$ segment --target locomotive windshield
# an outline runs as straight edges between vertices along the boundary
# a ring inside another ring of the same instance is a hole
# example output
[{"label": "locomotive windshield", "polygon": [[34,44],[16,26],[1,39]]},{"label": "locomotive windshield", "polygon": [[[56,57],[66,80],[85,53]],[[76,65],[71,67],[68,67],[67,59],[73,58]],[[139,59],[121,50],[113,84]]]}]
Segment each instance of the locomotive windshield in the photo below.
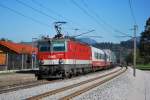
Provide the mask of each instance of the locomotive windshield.
[{"label": "locomotive windshield", "polygon": [[65,51],[65,42],[64,41],[62,42],[52,42],[52,51]]},{"label": "locomotive windshield", "polygon": [[57,52],[61,51],[59,52],[64,51],[66,51],[65,41],[56,41],[46,42],[47,41],[39,43],[39,51],[42,52],[48,52],[46,51],[56,52],[59,51]]},{"label": "locomotive windshield", "polygon": [[45,44],[44,45],[40,45],[39,47],[39,51],[43,52],[48,51],[50,51],[50,45],[46,44],[48,45]]}]

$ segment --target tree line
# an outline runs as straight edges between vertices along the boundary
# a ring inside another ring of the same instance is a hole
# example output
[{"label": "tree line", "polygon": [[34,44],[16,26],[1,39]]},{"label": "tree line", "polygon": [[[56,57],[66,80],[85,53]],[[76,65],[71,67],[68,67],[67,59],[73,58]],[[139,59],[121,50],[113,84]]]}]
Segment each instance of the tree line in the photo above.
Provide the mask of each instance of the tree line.
[{"label": "tree line", "polygon": [[[130,40],[124,41],[122,41],[119,43],[118,44],[109,42],[97,43],[92,46],[94,46],[101,49],[109,49],[115,52],[117,57],[117,62],[120,63],[125,63],[129,64],[129,63],[133,64],[133,41],[131,38]],[[141,32],[141,36],[139,37],[137,37],[137,46],[136,59],[138,64],[146,64],[150,63],[150,18],[148,18],[148,20],[146,22],[145,28],[143,32]]]}]

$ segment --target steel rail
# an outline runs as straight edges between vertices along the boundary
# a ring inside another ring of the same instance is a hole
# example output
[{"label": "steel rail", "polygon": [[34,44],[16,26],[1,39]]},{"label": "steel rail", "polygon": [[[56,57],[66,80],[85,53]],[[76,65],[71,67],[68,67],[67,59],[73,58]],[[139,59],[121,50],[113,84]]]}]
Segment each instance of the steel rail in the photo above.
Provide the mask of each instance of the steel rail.
[{"label": "steel rail", "polygon": [[83,85],[96,80],[110,75],[119,71],[123,69],[121,68],[119,69],[114,71],[106,74],[102,75],[101,76],[86,80],[72,85],[67,86],[57,89],[46,92],[38,95],[27,98],[26,100],[38,100],[43,98],[46,97],[59,93],[73,88]]},{"label": "steel rail", "polygon": [[[42,80],[39,81],[35,80],[28,80],[30,81],[22,82],[22,81],[18,83],[10,84],[11,85],[1,86],[0,89],[0,94],[9,92],[16,91],[22,89],[24,89],[34,87],[40,85],[48,84],[54,82],[58,82],[62,80],[54,80],[50,81]],[[74,78],[78,78],[79,76],[75,77],[71,78],[73,79]],[[93,73],[90,73],[86,75],[90,75]],[[104,72],[106,71],[102,71],[100,72]]]},{"label": "steel rail", "polygon": [[46,81],[44,80],[40,81],[34,80],[36,81],[32,81],[19,84],[11,85],[7,85],[9,86],[2,88],[4,89],[0,89],[0,94],[14,91],[18,90],[23,89],[34,87],[40,85],[47,84],[53,81]]},{"label": "steel rail", "polygon": [[114,75],[103,80],[88,87],[86,87],[69,95],[63,97],[58,100],[69,100],[77,96],[90,90],[101,85],[106,82],[107,82],[112,79],[118,76],[126,71],[126,69],[122,71],[121,71],[118,73]]}]

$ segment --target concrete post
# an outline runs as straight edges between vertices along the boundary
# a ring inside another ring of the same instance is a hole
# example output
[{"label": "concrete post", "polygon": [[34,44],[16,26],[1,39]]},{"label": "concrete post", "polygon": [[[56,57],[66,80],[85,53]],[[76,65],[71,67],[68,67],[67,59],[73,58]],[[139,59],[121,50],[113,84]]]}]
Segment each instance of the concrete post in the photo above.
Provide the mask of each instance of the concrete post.
[{"label": "concrete post", "polygon": [[24,67],[24,54],[22,54],[22,68],[21,69],[25,68]]},{"label": "concrete post", "polygon": [[134,25],[134,50],[132,51],[134,51],[133,64],[133,76],[136,76],[136,35],[137,25]]},{"label": "concrete post", "polygon": [[8,58],[9,60],[9,55],[7,51],[6,58],[6,72],[8,69],[9,61]]}]

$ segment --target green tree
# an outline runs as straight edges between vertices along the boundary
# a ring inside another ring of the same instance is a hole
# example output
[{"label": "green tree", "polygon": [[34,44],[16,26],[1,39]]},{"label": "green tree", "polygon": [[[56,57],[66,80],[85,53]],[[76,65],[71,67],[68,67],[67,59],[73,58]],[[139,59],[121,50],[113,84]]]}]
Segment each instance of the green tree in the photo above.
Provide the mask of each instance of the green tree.
[{"label": "green tree", "polygon": [[144,62],[145,64],[150,62],[150,17],[146,22],[146,24],[144,32],[141,33],[140,46],[140,54],[142,57],[143,59],[144,57]]},{"label": "green tree", "polygon": [[136,63],[139,64],[143,64],[145,60],[143,59],[145,58],[141,57],[139,49],[135,50],[137,51],[136,54]]},{"label": "green tree", "polygon": [[[143,64],[144,60],[140,55],[139,49],[137,47],[136,52],[137,50],[136,55],[136,63],[139,64]],[[125,60],[127,63],[128,64],[133,64],[133,51],[130,52],[130,53],[126,55]]]},{"label": "green tree", "polygon": [[127,64],[127,65],[132,64],[133,64],[133,53],[131,52],[126,56],[125,60]]},{"label": "green tree", "polygon": [[12,41],[6,38],[0,38],[0,41],[7,41],[12,42]]}]

